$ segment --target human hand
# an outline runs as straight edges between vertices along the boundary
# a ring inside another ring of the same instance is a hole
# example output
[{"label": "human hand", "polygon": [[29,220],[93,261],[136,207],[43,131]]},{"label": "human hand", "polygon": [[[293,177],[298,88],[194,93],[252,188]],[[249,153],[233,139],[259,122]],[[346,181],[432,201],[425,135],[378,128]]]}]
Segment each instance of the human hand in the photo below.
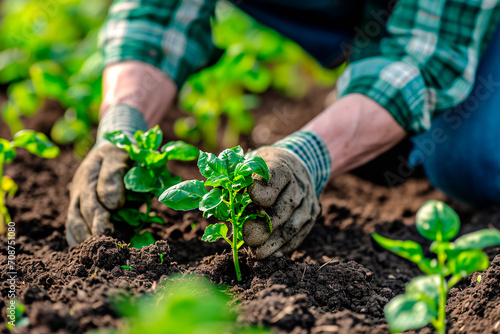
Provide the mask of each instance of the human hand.
[{"label": "human hand", "polygon": [[123,206],[125,199],[125,189],[123,178],[129,167],[128,162],[129,158],[126,152],[109,143],[105,143],[91,151],[78,168],[69,187],[70,193],[70,204],[68,210],[66,226],[66,236],[69,246],[77,245],[92,235],[112,234],[115,229],[110,219],[110,210],[116,210]]},{"label": "human hand", "polygon": [[263,208],[269,215],[273,229],[270,233],[267,221],[255,220],[248,220],[243,227],[243,235],[245,242],[250,246],[254,248],[257,259],[263,259],[272,255],[278,257],[288,253],[299,247],[310,231],[321,212],[321,208],[312,182],[308,172],[303,163],[292,154],[285,150],[274,147],[265,147],[258,150],[255,155],[262,157],[268,166],[270,175],[270,182],[257,175],[254,175],[254,183],[249,189],[249,193],[253,202]]}]

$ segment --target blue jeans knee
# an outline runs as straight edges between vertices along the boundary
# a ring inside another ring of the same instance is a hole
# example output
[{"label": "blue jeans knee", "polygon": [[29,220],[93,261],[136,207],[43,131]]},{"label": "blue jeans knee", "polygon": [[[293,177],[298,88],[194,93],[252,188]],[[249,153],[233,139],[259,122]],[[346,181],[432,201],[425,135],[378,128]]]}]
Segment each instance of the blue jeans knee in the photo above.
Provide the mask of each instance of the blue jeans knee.
[{"label": "blue jeans knee", "polygon": [[476,75],[476,82],[468,98],[457,107],[447,110],[434,120],[429,131],[413,138],[414,148],[410,154],[409,161],[412,165],[422,165],[431,183],[452,198],[474,205],[499,204],[500,200],[500,26],[499,26],[486,53],[482,59]]}]

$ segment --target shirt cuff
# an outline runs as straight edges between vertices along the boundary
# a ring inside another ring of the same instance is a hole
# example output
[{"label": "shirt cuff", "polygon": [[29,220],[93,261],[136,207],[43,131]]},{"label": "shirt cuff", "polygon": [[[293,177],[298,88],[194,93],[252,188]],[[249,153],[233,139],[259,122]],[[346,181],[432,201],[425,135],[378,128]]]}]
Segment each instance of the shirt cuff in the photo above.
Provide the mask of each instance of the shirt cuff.
[{"label": "shirt cuff", "polygon": [[315,132],[298,131],[273,144],[272,146],[283,149],[294,155],[300,161],[304,164],[308,172],[317,196],[320,195],[330,176],[332,168],[331,158],[327,146],[319,136]]},{"label": "shirt cuff", "polygon": [[96,142],[93,149],[101,146],[108,142],[103,136],[106,132],[121,131],[133,142],[135,141],[134,137],[135,133],[139,130],[146,132],[148,130],[148,126],[142,114],[136,109],[130,106],[123,104],[119,104],[110,107],[105,111],[104,115],[99,124],[97,133]]}]

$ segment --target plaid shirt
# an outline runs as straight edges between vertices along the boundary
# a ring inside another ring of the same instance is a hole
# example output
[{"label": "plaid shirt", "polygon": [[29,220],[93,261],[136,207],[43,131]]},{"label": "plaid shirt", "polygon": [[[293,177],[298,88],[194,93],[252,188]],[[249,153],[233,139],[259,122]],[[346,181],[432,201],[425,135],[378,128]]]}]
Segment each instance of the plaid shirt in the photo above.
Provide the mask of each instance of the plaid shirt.
[{"label": "plaid shirt", "polygon": [[[415,134],[429,129],[431,121],[439,111],[458,105],[468,96],[473,86],[478,63],[500,19],[500,0],[398,0],[386,26],[387,34],[372,38],[377,41],[369,46],[354,45],[354,50],[364,55],[350,64],[338,82],[339,95],[361,93],[381,104],[410,133]],[[207,65],[218,54],[211,40],[210,19],[214,15],[215,0],[115,0],[102,31],[100,41],[106,65],[128,60],[137,60],[152,64],[163,71],[180,87],[189,75]],[[373,18],[366,14],[365,19],[367,27]]]}]

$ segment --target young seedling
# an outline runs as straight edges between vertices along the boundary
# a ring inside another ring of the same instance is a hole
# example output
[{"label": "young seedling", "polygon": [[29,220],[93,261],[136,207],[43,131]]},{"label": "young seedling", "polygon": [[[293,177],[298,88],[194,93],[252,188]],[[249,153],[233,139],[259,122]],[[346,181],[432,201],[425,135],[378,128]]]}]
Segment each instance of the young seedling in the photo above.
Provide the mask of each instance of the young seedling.
[{"label": "young seedling", "polygon": [[439,334],[446,333],[445,310],[448,291],[463,278],[472,273],[486,270],[489,266],[489,258],[482,249],[491,246],[500,245],[500,231],[491,229],[480,230],[457,238],[453,243],[449,241],[457,235],[460,228],[459,218],[455,211],[442,202],[432,200],[425,203],[418,211],[416,215],[416,226],[419,233],[424,237],[433,241],[430,247],[430,251],[436,254],[436,258],[428,258],[423,255],[422,247],[414,241],[391,240],[375,233],[371,234],[378,244],[404,258],[416,263],[426,275],[417,277],[408,283],[405,289],[405,293],[394,298],[386,306],[384,311],[389,327],[393,333],[397,333],[412,329],[418,329],[431,323]]},{"label": "young seedling", "polygon": [[[211,153],[201,152],[198,162],[198,166],[202,175],[207,178],[205,182],[197,180],[184,181],[168,189],[158,199],[167,206],[176,210],[190,210],[198,208],[202,212],[204,217],[209,218],[213,216],[219,220],[231,223],[232,227],[232,242],[229,238],[227,225],[223,223],[211,224],[205,230],[202,240],[209,242],[215,242],[221,237],[232,247],[234,264],[238,281],[242,280],[238,257],[238,250],[243,244],[242,227],[247,220],[262,217],[268,221],[270,229],[272,229],[268,214],[248,212],[247,208],[252,202],[246,188],[253,183],[252,174],[257,174],[269,181],[269,170],[263,159],[259,157],[245,159],[242,148],[238,146],[233,148],[225,150],[217,156]],[[213,187],[210,191],[205,187],[209,186]]]},{"label": "young seedling", "polygon": [[134,271],[134,268],[130,266],[126,265],[122,265],[121,268],[127,270]]},{"label": "young seedling", "polygon": [[138,131],[134,134],[135,144],[121,131],[107,133],[103,136],[116,146],[125,150],[136,165],[129,170],[123,179],[127,190],[126,197],[128,202],[146,203],[146,213],[130,207],[123,208],[114,213],[112,219],[116,222],[125,222],[136,228],[135,234],[131,239],[131,245],[137,249],[154,243],[155,239],[149,231],[141,232],[146,224],[154,223],[163,224],[163,219],[151,213],[151,203],[153,196],[160,196],[164,190],[182,181],[179,176],[174,177],[166,167],[166,163],[173,160],[188,161],[196,159],[199,154],[199,150],[193,146],[180,141],[170,142],[162,146],[160,151],[158,151],[164,135],[158,125],[146,132]]},{"label": "young seedling", "polygon": [[45,158],[56,158],[60,153],[59,148],[48,139],[43,133],[39,133],[31,130],[23,130],[13,135],[13,141],[9,141],[0,137],[0,234],[5,234],[5,224],[11,222],[11,217],[5,205],[6,196],[13,197],[17,191],[18,188],[15,182],[9,177],[3,175],[3,169],[4,163],[8,163],[12,162],[16,154],[16,148],[24,148],[33,154]]}]

